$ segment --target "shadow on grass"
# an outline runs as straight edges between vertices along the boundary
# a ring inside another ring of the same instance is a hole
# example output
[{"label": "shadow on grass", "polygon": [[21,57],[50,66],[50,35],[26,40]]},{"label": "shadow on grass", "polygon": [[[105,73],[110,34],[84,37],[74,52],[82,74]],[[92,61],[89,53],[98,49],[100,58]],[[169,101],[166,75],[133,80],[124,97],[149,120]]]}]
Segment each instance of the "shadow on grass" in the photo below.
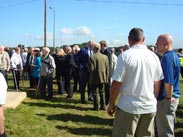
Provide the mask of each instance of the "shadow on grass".
[{"label": "shadow on grass", "polygon": [[181,131],[176,133],[175,132],[175,137],[183,137],[183,132]]},{"label": "shadow on grass", "polygon": [[106,125],[112,126],[113,120],[114,119],[109,119],[93,116],[89,115],[85,115],[81,116],[83,115],[71,114],[59,114],[55,115],[51,115],[46,118],[49,120],[59,120],[65,122],[71,121],[74,122],[80,122],[89,124],[93,124]]},{"label": "shadow on grass", "polygon": [[49,103],[51,102],[47,103],[42,103],[28,102],[21,102],[24,104],[31,106],[35,106],[43,108],[46,107],[58,108],[69,109],[74,109],[82,111],[87,111],[93,109],[91,108],[87,108],[78,106],[73,104],[74,105],[69,104],[71,105],[66,104],[54,103]]},{"label": "shadow on grass", "polygon": [[56,126],[57,129],[62,130],[66,130],[71,133],[77,135],[83,136],[85,135],[92,136],[90,135],[102,136],[106,136],[111,137],[112,133],[112,129],[95,128],[75,128],[60,126]]}]

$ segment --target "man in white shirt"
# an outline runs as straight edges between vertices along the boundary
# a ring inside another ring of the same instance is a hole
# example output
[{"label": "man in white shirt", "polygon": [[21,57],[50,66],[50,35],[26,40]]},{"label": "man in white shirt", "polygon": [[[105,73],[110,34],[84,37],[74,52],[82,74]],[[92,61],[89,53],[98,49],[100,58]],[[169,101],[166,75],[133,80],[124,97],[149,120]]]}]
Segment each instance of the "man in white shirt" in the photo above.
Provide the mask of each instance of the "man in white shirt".
[{"label": "man in white shirt", "polygon": [[[156,108],[157,102],[156,97],[158,94],[160,86],[160,80],[163,79],[163,75],[159,59],[154,53],[148,50],[147,46],[143,45],[145,39],[143,34],[143,30],[140,28],[133,28],[130,32],[128,38],[129,44],[131,48],[121,54],[118,58],[116,69],[113,76],[113,83],[111,88],[110,93],[109,105],[107,111],[109,115],[113,116],[115,109],[116,111],[112,136],[115,137],[136,136],[142,137],[145,136],[153,136],[154,132],[154,117],[156,112]],[[120,98],[116,109],[115,102],[119,94],[120,92]]]},{"label": "man in white shirt", "polygon": [[3,105],[5,104],[6,100],[7,85],[6,81],[3,75],[2,74],[1,72],[0,75],[0,80],[1,84],[0,95],[0,137],[6,137],[6,135],[4,125],[4,116]]}]

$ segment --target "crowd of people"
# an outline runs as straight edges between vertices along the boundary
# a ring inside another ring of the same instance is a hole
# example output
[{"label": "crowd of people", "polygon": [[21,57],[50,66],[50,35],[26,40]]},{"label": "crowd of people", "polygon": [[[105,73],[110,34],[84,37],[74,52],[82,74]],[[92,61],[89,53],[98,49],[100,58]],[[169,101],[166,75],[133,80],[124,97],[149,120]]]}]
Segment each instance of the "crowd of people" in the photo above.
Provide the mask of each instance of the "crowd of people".
[{"label": "crowd of people", "polygon": [[[58,89],[57,93],[61,95],[67,93],[66,98],[73,98],[74,92],[80,92],[80,100],[82,104],[87,103],[86,98],[86,90],[88,101],[93,101],[93,109],[97,111],[107,109],[107,113],[112,117],[115,112],[114,126],[112,134],[113,137],[138,136],[136,137],[151,136],[165,137],[163,136],[174,137],[174,127],[176,116],[175,114],[179,103],[179,98],[181,94],[180,89],[179,74],[180,76],[182,51],[181,50],[177,56],[173,49],[173,39],[171,35],[167,34],[163,34],[158,37],[156,44],[157,47],[147,47],[144,43],[145,39],[143,30],[140,28],[134,28],[130,30],[128,38],[129,45],[125,45],[124,48],[120,49],[121,53],[117,58],[115,53],[115,49],[108,47],[107,41],[103,40],[99,42],[88,41],[87,46],[81,49],[78,45],[72,46],[66,46],[62,48],[57,48],[55,53],[51,55],[49,47],[38,48],[34,47],[30,48],[29,53],[27,48],[16,47],[11,54],[5,50],[3,46],[0,46],[0,71],[8,84],[8,72],[11,70],[14,82],[14,89],[21,90],[19,83],[22,71],[22,79],[29,80],[30,88],[36,89],[36,93],[40,93],[40,98],[52,100],[53,96],[53,87],[54,69],[55,71],[55,76]],[[1,107],[5,102],[0,98],[0,117],[4,117],[1,111]],[[4,129],[0,124],[0,134],[5,134]],[[117,106],[116,105],[116,101],[119,95],[120,95]],[[73,79],[73,84],[70,83]],[[48,91],[46,93],[46,86]]]}]

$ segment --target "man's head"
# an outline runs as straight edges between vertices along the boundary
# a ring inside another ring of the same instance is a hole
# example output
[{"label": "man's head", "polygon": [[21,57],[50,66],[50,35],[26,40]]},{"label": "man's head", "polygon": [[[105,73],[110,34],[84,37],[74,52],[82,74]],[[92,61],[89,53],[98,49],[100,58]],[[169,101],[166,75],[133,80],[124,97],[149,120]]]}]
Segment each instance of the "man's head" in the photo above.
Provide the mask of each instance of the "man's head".
[{"label": "man's head", "polygon": [[0,53],[1,55],[4,50],[4,47],[2,46],[0,46]]},{"label": "man's head", "polygon": [[88,46],[92,51],[94,47],[94,46],[93,42],[94,43],[93,41],[88,41]]},{"label": "man's head", "polygon": [[130,30],[128,38],[129,46],[138,45],[144,44],[143,43],[145,39],[143,30],[140,28],[134,28]]},{"label": "man's head", "polygon": [[156,43],[157,48],[158,52],[163,53],[163,54],[168,51],[171,50],[172,50],[173,43],[173,39],[171,35],[167,34],[163,34],[159,36]]},{"label": "man's head", "polygon": [[101,40],[103,41],[100,41],[101,50],[103,51],[107,46],[107,42],[105,40]]},{"label": "man's head", "polygon": [[93,50],[95,53],[100,51],[100,44],[95,42],[94,44],[93,42],[94,47]]},{"label": "man's head", "polygon": [[50,49],[47,47],[43,47],[42,50],[43,55],[45,56],[49,54],[50,53]]}]

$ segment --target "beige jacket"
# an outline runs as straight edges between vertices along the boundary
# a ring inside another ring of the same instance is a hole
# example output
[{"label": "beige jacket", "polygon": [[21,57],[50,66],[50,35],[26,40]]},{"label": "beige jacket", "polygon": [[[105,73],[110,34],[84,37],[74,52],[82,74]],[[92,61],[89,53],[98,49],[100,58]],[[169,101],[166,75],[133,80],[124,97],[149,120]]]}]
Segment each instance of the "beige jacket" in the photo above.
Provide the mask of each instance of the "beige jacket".
[{"label": "beige jacket", "polygon": [[9,71],[10,67],[10,61],[9,54],[7,52],[3,51],[0,57],[0,69],[4,70]]}]

